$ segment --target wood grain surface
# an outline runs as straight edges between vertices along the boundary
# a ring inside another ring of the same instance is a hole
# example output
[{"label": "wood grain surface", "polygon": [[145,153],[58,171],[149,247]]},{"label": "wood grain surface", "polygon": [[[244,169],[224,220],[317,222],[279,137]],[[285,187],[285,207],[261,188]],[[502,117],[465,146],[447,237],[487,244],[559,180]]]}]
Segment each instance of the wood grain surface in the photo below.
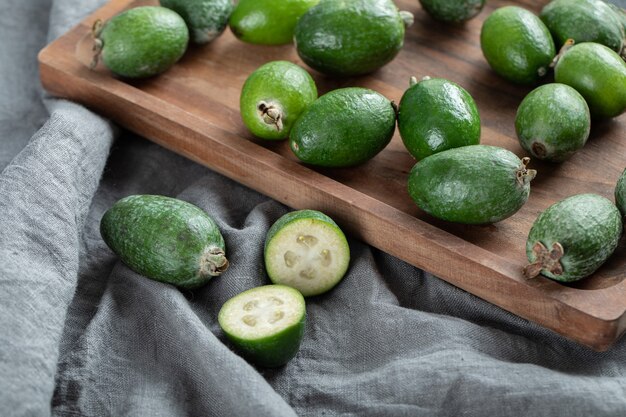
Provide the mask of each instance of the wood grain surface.
[{"label": "wood grain surface", "polygon": [[[363,166],[346,169],[318,169],[300,164],[292,154],[286,142],[269,143],[253,138],[241,121],[238,107],[240,90],[247,76],[260,65],[270,60],[287,60],[303,65],[292,45],[273,47],[244,44],[227,32],[216,41],[203,47],[192,46],[180,62],[164,74],[148,80],[127,82],[114,77],[102,66],[90,71],[82,62],[90,28],[96,19],[107,19],[126,8],[153,3],[148,1],[114,0],[42,50],[39,57],[42,85],[53,94],[80,102],[145,137],[294,208],[320,209],[335,219],[349,234],[520,316],[597,350],[607,350],[626,329],[626,245],[623,241],[611,259],[591,277],[570,286],[541,277],[526,281],[520,272],[526,263],[525,240],[533,221],[540,212],[558,200],[579,193],[594,192],[613,200],[614,185],[626,164],[626,116],[603,122],[593,122],[591,136],[584,149],[559,166],[532,160],[529,167],[538,170],[528,203],[514,216],[491,226],[466,226],[439,221],[418,210],[406,191],[407,174],[415,162],[404,148],[398,134],[384,151]],[[396,5],[415,14],[415,24],[407,30],[404,48],[395,60],[370,76],[340,79],[327,77],[311,70],[321,94],[339,87],[358,86],[370,87],[398,103],[412,76],[447,77],[467,89],[476,101],[482,120],[482,143],[504,147],[523,157],[525,153],[517,141],[514,128],[515,111],[522,99],[532,88],[513,85],[492,72],[484,59],[478,42],[482,21],[497,7],[515,3],[538,13],[545,2],[526,1],[510,2],[491,0],[479,16],[463,25],[438,24],[422,11],[417,0],[397,0]]]}]

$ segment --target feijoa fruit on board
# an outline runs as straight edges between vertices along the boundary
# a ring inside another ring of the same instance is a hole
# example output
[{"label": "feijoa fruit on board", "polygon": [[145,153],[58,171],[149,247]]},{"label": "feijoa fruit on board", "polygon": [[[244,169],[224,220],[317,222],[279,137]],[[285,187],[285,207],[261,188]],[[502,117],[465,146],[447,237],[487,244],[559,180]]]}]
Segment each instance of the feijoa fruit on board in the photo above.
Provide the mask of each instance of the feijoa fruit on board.
[{"label": "feijoa fruit on board", "polygon": [[228,300],[222,307],[218,315],[218,322],[227,337],[244,358],[259,366],[266,367],[276,367],[284,365],[297,354],[305,331],[306,311],[305,301],[302,295],[295,289],[281,285],[267,285],[247,290]]},{"label": "feijoa fruit on board", "polygon": [[216,223],[208,214],[193,204],[173,198],[156,195],[133,195],[121,199],[105,212],[100,225],[100,233],[106,243],[121,259],[126,265],[136,272],[154,280],[172,284],[181,288],[192,289],[204,285],[213,277],[221,275],[229,265],[225,255],[225,243]]},{"label": "feijoa fruit on board", "polygon": [[487,145],[472,145],[451,149],[437,153],[417,162],[409,174],[408,187],[409,194],[418,206],[430,215],[446,221],[467,224],[488,224],[500,221],[516,213],[525,203],[529,197],[531,180],[535,177],[537,171],[526,168],[530,158],[519,159],[515,154],[505,149]]},{"label": "feijoa fruit on board", "polygon": [[526,244],[526,251],[529,263],[523,270],[525,277],[531,278],[541,274],[549,278],[563,282],[577,281],[592,274],[607,260],[617,247],[622,231],[622,224],[620,212],[612,202],[601,196],[594,194],[578,194],[555,203],[540,214],[532,225]]},{"label": "feijoa fruit on board", "polygon": [[273,283],[285,285],[295,288],[305,296],[312,296],[321,294],[328,291],[340,282],[348,269],[350,258],[350,251],[348,243],[344,234],[337,224],[328,216],[316,210],[300,210],[288,213],[277,220],[269,230],[265,241],[264,254],[265,265],[268,275]]},{"label": "feijoa fruit on board", "polygon": [[476,16],[484,7],[486,0],[419,0],[421,5],[428,14],[437,20],[454,23],[462,22],[470,19]]},{"label": "feijoa fruit on board", "polygon": [[622,216],[626,217],[626,169],[625,169],[618,180],[615,191],[615,199],[616,205],[621,212]]},{"label": "feijoa fruit on board", "polygon": [[171,9],[178,13],[185,21],[189,29],[191,40],[197,44],[205,44],[211,42],[223,33],[228,23],[230,15],[234,7],[231,0],[160,0],[161,6]]},{"label": "feijoa fruit on board", "polygon": [[164,7],[148,6],[143,6],[130,9],[117,15],[105,22],[97,21],[94,25],[93,31],[96,54],[91,66],[95,66],[100,57],[108,69],[119,76],[129,78],[142,78],[154,76],[165,71],[177,62],[186,51],[189,39],[188,27],[182,17],[174,11]]}]

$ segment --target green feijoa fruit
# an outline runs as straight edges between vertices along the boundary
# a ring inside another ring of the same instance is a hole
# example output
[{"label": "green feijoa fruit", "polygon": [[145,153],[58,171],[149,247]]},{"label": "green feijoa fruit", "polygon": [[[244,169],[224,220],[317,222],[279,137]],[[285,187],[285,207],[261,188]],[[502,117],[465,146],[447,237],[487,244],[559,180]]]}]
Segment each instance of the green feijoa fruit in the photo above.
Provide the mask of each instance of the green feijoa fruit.
[{"label": "green feijoa fruit", "polygon": [[295,288],[305,296],[311,296],[321,294],[328,291],[340,282],[348,268],[350,257],[350,250],[345,236],[336,223],[329,217],[319,211],[311,210],[301,210],[288,213],[277,220],[269,230],[265,241],[264,256],[267,273],[273,283],[285,285]]},{"label": "green feijoa fruit", "polygon": [[247,290],[228,300],[222,307],[218,315],[218,322],[227,337],[246,360],[263,367],[276,367],[284,365],[296,355],[299,349],[305,329],[306,311],[305,301],[302,295],[295,289],[281,285],[267,285]]},{"label": "green feijoa fruit", "polygon": [[601,196],[594,194],[580,194],[569,197],[554,204],[541,213],[535,221],[529,233],[526,245],[526,253],[530,263],[523,270],[525,277],[531,278],[541,274],[556,281],[569,282],[579,280],[588,276],[598,269],[609,257],[617,247],[622,231],[622,223],[620,213],[613,203]]},{"label": "green feijoa fruit", "polygon": [[160,0],[161,6],[171,9],[178,13],[185,21],[189,29],[191,38],[194,43],[201,44],[205,44],[211,42],[223,33],[228,23],[230,15],[234,7],[231,0]]},{"label": "green feijoa fruit", "polygon": [[317,89],[314,81],[306,70],[295,64],[285,61],[273,61],[263,65],[256,70],[247,78],[242,89],[240,99],[240,112],[245,125],[255,136],[265,139],[276,140],[287,138],[294,123],[303,111],[317,99]]},{"label": "green feijoa fruit", "polygon": [[594,42],[602,44],[618,52],[623,49],[625,37],[620,17],[608,4],[601,0],[553,0],[542,9],[540,17],[552,34],[559,49],[569,39],[573,39],[576,43],[589,42]]},{"label": "green feijoa fruit", "polygon": [[119,200],[104,214],[100,226],[100,232],[105,242],[121,259],[125,264],[138,273],[155,280],[172,284],[185,289],[190,289],[205,285],[213,276],[218,276],[228,268],[228,262],[225,256],[225,244],[217,225],[209,215],[194,205],[177,199],[155,195],[134,195]]},{"label": "green feijoa fruit", "polygon": [[486,0],[419,0],[422,6],[427,13],[437,20],[456,23],[468,20],[476,16],[483,8]]},{"label": "green feijoa fruit", "polygon": [[323,73],[344,76],[351,76],[369,73],[383,66],[395,57],[403,45],[405,30],[413,21],[413,16],[408,12],[399,12],[392,0],[354,0],[350,1],[323,1],[304,14],[296,25],[294,36],[298,54],[307,65]]},{"label": "green feijoa fruit", "polygon": [[386,98],[377,92],[364,88],[350,87],[332,91],[320,97],[303,112],[294,125],[290,134],[290,146],[295,155],[303,162],[324,167],[345,167],[360,164],[374,157],[390,142],[395,130],[395,106]]},{"label": "green feijoa fruit", "polygon": [[526,168],[529,158],[519,159],[516,155],[505,149],[486,145],[472,145],[443,151],[428,157],[420,161],[414,166],[409,175],[408,188],[410,196],[421,209],[435,217],[448,221],[467,224],[489,224],[505,219],[519,210],[527,201],[530,191],[530,182],[537,173]]},{"label": "green feijoa fruit", "polygon": [[575,45],[565,44],[555,65],[555,82],[566,84],[575,89],[585,98],[593,118],[609,118],[618,116],[626,110],[626,64],[617,53],[605,46],[596,43],[587,42]]},{"label": "green feijoa fruit", "polygon": [[100,56],[108,69],[120,76],[130,78],[141,78],[153,76],[163,72],[169,68],[180,59],[186,50],[189,38],[188,29],[183,19],[175,12],[164,7],[144,6],[128,10],[110,19],[103,24],[99,20],[94,26],[95,47],[96,53],[92,66],[96,64]]},{"label": "green feijoa fruit", "polygon": [[464,89],[455,83],[445,79],[426,77],[418,83],[413,77],[411,81],[411,86],[404,94],[399,105],[398,118],[398,128],[404,144],[409,152],[418,160],[441,151],[462,146],[473,145],[480,143],[480,119],[476,105],[470,94]]},{"label": "green feijoa fruit", "polygon": [[551,35],[548,29],[538,17],[529,11],[516,6],[507,6],[495,10],[483,23],[480,38],[481,47],[486,60],[495,72],[512,82],[523,84],[534,84],[546,74],[555,55],[555,46]]},{"label": "green feijoa fruit", "polygon": [[568,158],[585,144],[588,138],[590,130],[590,114],[587,104],[584,99],[576,90],[564,84],[552,83],[537,88],[527,95],[518,108],[515,123],[516,130],[521,146],[535,157],[553,162],[561,162]]},{"label": "green feijoa fruit", "polygon": [[618,180],[615,191],[615,200],[616,204],[622,215],[622,216],[626,216],[626,169],[625,169]]},{"label": "green feijoa fruit", "polygon": [[249,43],[273,45],[291,43],[293,39],[294,29],[299,18],[308,10],[317,4],[320,0],[240,0],[230,18],[230,27],[233,33],[241,40]]}]

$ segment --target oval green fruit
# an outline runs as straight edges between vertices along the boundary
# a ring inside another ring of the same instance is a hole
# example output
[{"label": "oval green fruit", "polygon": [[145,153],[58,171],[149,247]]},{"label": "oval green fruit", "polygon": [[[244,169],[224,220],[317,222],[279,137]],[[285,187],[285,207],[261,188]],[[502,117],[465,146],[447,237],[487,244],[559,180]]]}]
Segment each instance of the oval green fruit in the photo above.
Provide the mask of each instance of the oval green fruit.
[{"label": "oval green fruit", "polygon": [[398,128],[404,144],[409,152],[418,160],[441,151],[462,146],[473,145],[480,143],[480,119],[476,105],[470,94],[464,89],[455,83],[444,79],[427,77],[418,83],[412,78],[412,85],[404,94],[399,105],[398,118]]},{"label": "oval green fruit", "polygon": [[290,146],[295,155],[303,162],[324,167],[345,167],[360,164],[374,157],[390,142],[395,130],[395,109],[389,100],[377,92],[365,88],[352,87],[334,90],[322,96],[306,109],[294,125],[290,134]]},{"label": "oval green fruit", "polygon": [[110,19],[100,28],[94,26],[94,32],[97,52],[101,57],[107,68],[119,76],[130,78],[141,78],[153,76],[163,72],[169,68],[180,59],[186,50],[189,38],[188,30],[184,21],[176,12],[163,7],[143,6],[128,10]]},{"label": "oval green fruit", "polygon": [[234,7],[231,0],[160,0],[161,6],[171,9],[178,13],[185,21],[188,27],[193,42],[199,44],[205,44],[211,42],[223,33],[228,23],[230,15]]},{"label": "oval green fruit", "polygon": [[542,9],[540,17],[553,35],[558,49],[569,39],[573,39],[576,43],[589,42],[594,42],[602,44],[614,50],[619,53],[623,48],[625,40],[624,30],[621,23],[619,15],[608,4],[601,0],[553,0]]},{"label": "oval green fruit", "polygon": [[530,191],[530,181],[534,178],[536,171],[527,169],[528,158],[521,160],[514,154],[503,148],[485,145],[472,145],[443,151],[419,161],[409,173],[408,189],[411,197],[421,209],[439,219],[466,224],[489,224],[505,219],[519,210],[527,201]]},{"label": "oval green fruit", "polygon": [[251,362],[263,367],[276,367],[284,365],[297,354],[305,331],[306,307],[304,297],[296,290],[287,286],[277,285],[267,285],[250,289],[241,293],[230,299],[222,306],[218,315],[218,322],[227,337],[244,357]]},{"label": "oval green fruit", "polygon": [[488,63],[496,73],[510,81],[522,84],[534,84],[547,73],[552,60],[555,55],[555,46],[551,35],[548,29],[538,17],[529,11],[516,6],[507,6],[498,9],[489,16],[483,24],[480,37],[482,51]]},{"label": "oval green fruit", "polygon": [[593,118],[609,118],[618,116],[626,110],[626,64],[617,53],[605,46],[595,43],[587,42],[571,46],[565,45],[555,66],[555,82],[566,84],[577,90],[585,98]]},{"label": "oval green fruit", "polygon": [[125,264],[138,273],[155,280],[172,284],[185,289],[190,289],[205,285],[213,276],[218,276],[228,268],[228,262],[225,256],[225,244],[218,228],[212,218],[199,208],[189,203],[177,199],[155,195],[134,195],[119,200],[104,214],[100,226],[100,232],[105,242],[121,259]]},{"label": "oval green fruit", "polygon": [[265,139],[276,140],[287,138],[293,125],[303,111],[317,99],[317,89],[314,81],[306,70],[295,64],[285,61],[273,61],[263,65],[256,70],[248,77],[243,86],[240,98],[240,111],[244,123],[255,136]]},{"label": "oval green fruit", "polygon": [[419,0],[421,5],[428,14],[437,20],[455,23],[468,20],[476,16],[483,8],[486,0]]},{"label": "oval green fruit", "polygon": [[269,230],[265,242],[264,256],[267,273],[273,283],[287,285],[300,291],[305,297],[321,294],[330,290],[340,282],[348,268],[350,257],[350,250],[345,236],[336,223],[329,217],[319,211],[311,210],[301,210],[288,213],[276,221]]},{"label": "oval green fruit", "polygon": [[240,0],[230,18],[230,27],[235,36],[241,40],[249,43],[274,45],[291,43],[293,39],[294,29],[299,18],[308,10],[317,4],[320,0]]},{"label": "oval green fruit", "polygon": [[592,274],[606,261],[616,248],[622,232],[622,225],[620,213],[613,203],[601,196],[593,194],[580,194],[569,197],[554,204],[539,215],[531,228],[526,245],[526,252],[530,264],[525,267],[523,273],[528,279],[541,274],[556,281],[569,282],[579,280]]},{"label": "oval green fruit", "polygon": [[515,123],[517,135],[522,147],[536,158],[553,162],[561,162],[568,158],[585,144],[589,136],[590,128],[590,115],[588,106],[583,97],[574,89],[564,84],[552,83],[537,88],[527,95],[518,108]]},{"label": "oval green fruit", "polygon": [[350,1],[323,1],[303,15],[296,25],[294,36],[298,54],[307,65],[323,73],[344,76],[351,76],[369,73],[381,67],[393,59],[403,46],[405,27],[412,23],[413,17],[409,12],[399,12],[392,0],[354,0]]},{"label": "oval green fruit", "polygon": [[625,169],[618,180],[615,191],[615,199],[616,205],[623,216],[626,217],[626,169]]}]

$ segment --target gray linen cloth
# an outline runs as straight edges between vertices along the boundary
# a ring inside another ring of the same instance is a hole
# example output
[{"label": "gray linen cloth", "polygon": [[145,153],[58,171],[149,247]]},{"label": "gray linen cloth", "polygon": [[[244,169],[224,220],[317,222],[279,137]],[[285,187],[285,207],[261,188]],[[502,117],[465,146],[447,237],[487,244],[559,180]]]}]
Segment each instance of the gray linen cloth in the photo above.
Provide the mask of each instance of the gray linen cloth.
[{"label": "gray linen cloth", "polygon": [[[215,319],[223,302],[245,289],[268,283],[261,258],[265,232],[288,208],[130,133],[119,132],[107,121],[75,104],[43,97],[35,64],[38,50],[100,4],[101,0],[3,0],[0,4],[0,226],[0,416],[332,416],[626,416],[626,341],[621,341],[607,353],[596,353],[517,317],[356,240],[349,240],[353,259],[348,275],[333,292],[307,300],[308,323],[300,354],[286,366],[275,370],[255,369],[231,351]],[[98,232],[100,216],[120,197],[137,193],[167,194],[192,202],[213,215],[225,236],[232,268],[200,290],[186,292],[146,279],[126,268],[104,244]]]}]

